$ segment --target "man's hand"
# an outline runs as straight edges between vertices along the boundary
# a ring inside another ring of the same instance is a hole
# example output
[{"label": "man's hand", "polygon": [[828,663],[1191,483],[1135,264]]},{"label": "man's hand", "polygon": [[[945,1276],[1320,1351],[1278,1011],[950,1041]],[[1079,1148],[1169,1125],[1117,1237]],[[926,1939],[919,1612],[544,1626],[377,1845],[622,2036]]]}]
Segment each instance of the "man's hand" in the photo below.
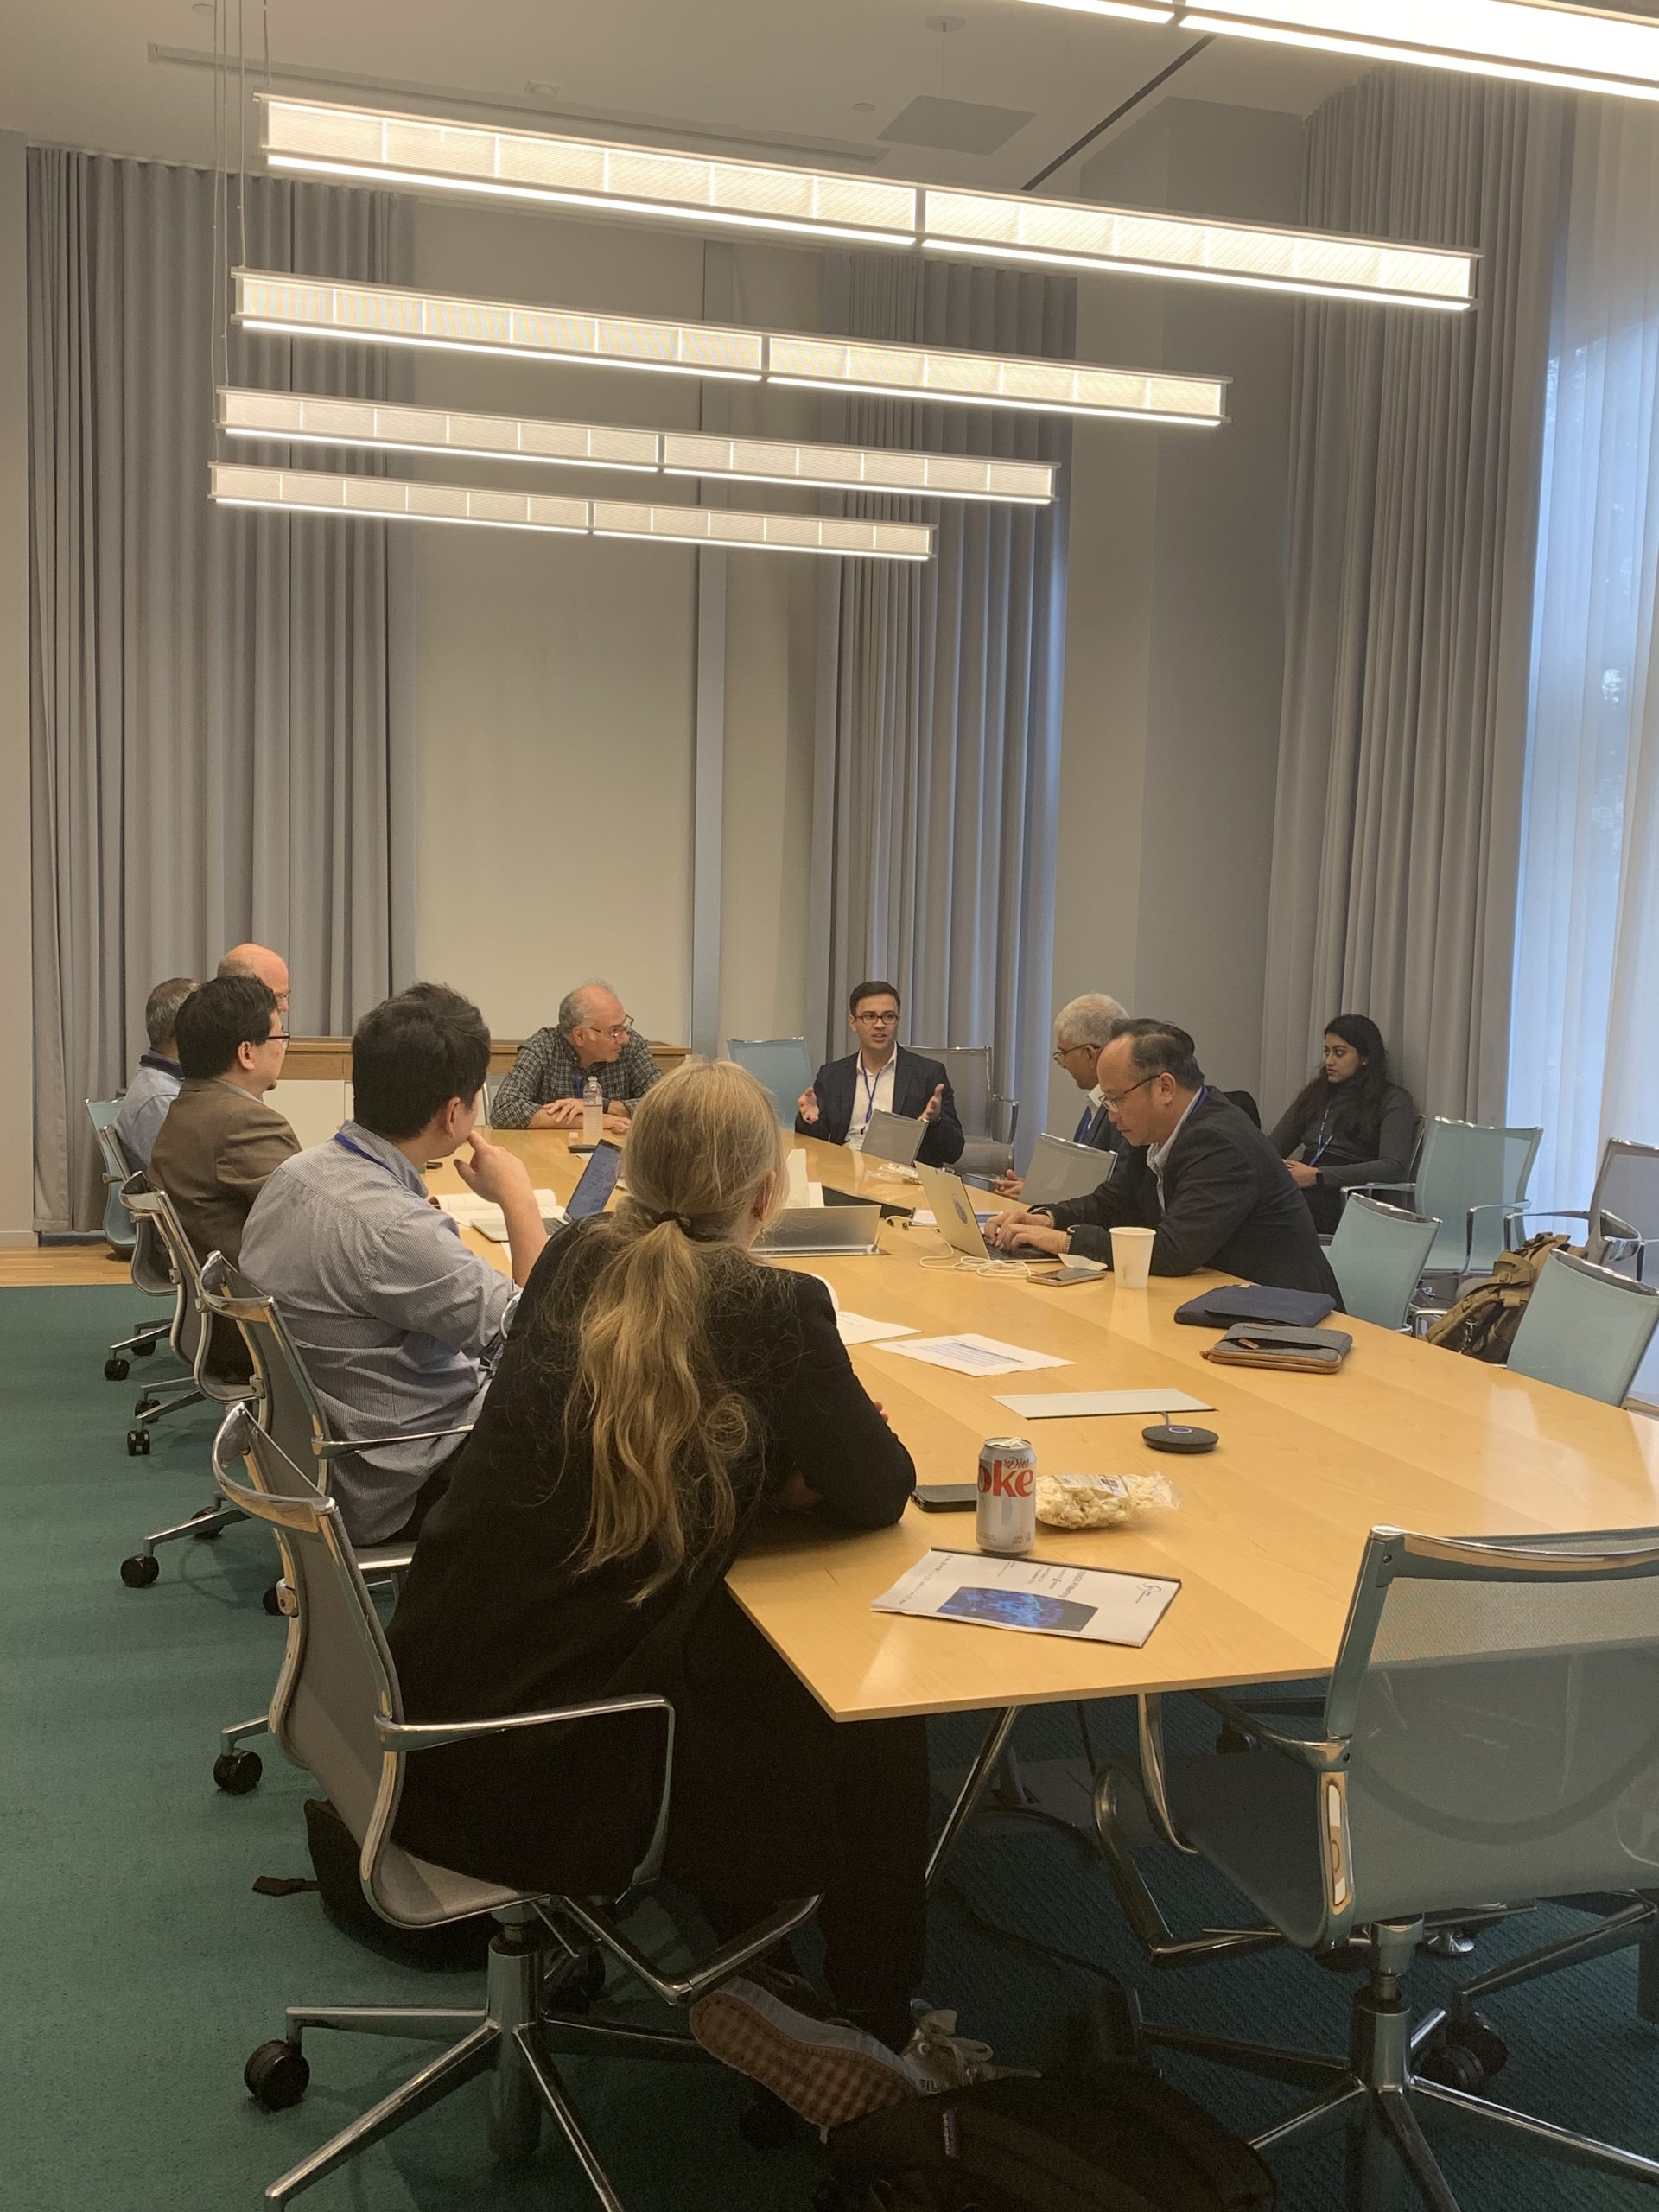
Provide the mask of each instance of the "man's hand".
[{"label": "man's hand", "polygon": [[1011,1240],[1011,1248],[1017,1252],[1029,1251],[1058,1255],[1065,1254],[1069,1249],[1069,1233],[1039,1223],[1035,1225],[1025,1226],[1016,1230]]},{"label": "man's hand", "polygon": [[1030,1249],[1052,1253],[1064,1252],[1067,1248],[1068,1232],[1058,1230],[1046,1215],[1020,1207],[995,1214],[982,1226],[988,1244],[1007,1250]]},{"label": "man's hand", "polygon": [[1317,1187],[1319,1180],[1318,1169],[1303,1161],[1292,1160],[1286,1163],[1293,1179],[1302,1188]]},{"label": "man's hand", "polygon": [[582,1102],[579,1099],[557,1099],[537,1107],[529,1124],[531,1128],[566,1128],[580,1127],[582,1118]]},{"label": "man's hand", "polygon": [[819,1122],[820,1116],[816,1090],[809,1086],[801,1095],[798,1102],[798,1116],[809,1126],[815,1126]]},{"label": "man's hand", "polygon": [[619,1109],[613,1109],[607,1111],[602,1122],[602,1128],[605,1134],[615,1136],[626,1136],[631,1126],[631,1116],[625,1111]]},{"label": "man's hand", "polygon": [[1023,1178],[1010,1169],[995,1179],[991,1186],[998,1195],[1012,1198],[1019,1197],[1023,1187]]},{"label": "man's hand", "polygon": [[455,1169],[467,1187],[479,1197],[505,1208],[515,1198],[526,1198],[534,1205],[533,1186],[523,1160],[505,1147],[493,1143],[475,1130],[469,1140],[472,1149],[470,1160],[463,1151],[454,1156]]},{"label": "man's hand", "polygon": [[822,1495],[810,1488],[798,1471],[791,1470],[785,1478],[773,1502],[779,1510],[788,1512],[801,1512],[812,1510],[822,1503]]},{"label": "man's hand", "polygon": [[922,1119],[930,1122],[937,1122],[942,1110],[944,1086],[941,1082],[935,1089],[923,1111]]}]

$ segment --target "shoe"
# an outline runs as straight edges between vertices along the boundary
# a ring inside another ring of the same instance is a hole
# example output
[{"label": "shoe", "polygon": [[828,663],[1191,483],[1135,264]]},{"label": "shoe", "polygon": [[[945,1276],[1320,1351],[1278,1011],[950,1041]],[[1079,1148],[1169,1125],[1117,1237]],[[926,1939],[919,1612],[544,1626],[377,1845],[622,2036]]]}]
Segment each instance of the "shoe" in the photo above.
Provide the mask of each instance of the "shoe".
[{"label": "shoe", "polygon": [[830,2128],[919,2094],[912,2073],[889,2047],[846,2023],[813,2018],[752,1980],[736,1977],[697,2002],[689,2012],[689,2025],[696,2043],[721,2063],[759,2082],[802,2118],[821,2128]]},{"label": "shoe", "polygon": [[917,2026],[901,2056],[906,2069],[921,2094],[931,2094],[964,2088],[979,2082],[999,2078],[1010,2070],[995,2065],[989,2044],[956,2034],[956,2012],[946,2010],[923,2011],[918,2004],[916,2008]]}]

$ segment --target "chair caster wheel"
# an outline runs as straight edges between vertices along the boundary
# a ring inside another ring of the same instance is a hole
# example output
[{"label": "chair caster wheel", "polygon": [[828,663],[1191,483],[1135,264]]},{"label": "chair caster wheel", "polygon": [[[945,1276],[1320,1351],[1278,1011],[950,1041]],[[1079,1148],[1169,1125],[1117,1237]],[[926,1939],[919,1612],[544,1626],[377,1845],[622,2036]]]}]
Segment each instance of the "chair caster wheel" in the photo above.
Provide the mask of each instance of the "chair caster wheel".
[{"label": "chair caster wheel", "polygon": [[151,1450],[151,1435],[149,1428],[133,1427],[127,1432],[126,1448],[130,1456],[149,1456]]},{"label": "chair caster wheel", "polygon": [[793,2140],[802,2123],[796,2113],[771,2092],[757,2086],[740,2113],[737,2126],[741,2137],[753,2148],[769,2151],[783,2150]]},{"label": "chair caster wheel", "polygon": [[153,1338],[146,1338],[132,1345],[133,1357],[143,1358],[152,1357],[156,1348],[156,1340]]},{"label": "chair caster wheel", "polygon": [[127,1358],[112,1355],[105,1363],[103,1370],[105,1379],[114,1382],[127,1380],[130,1371],[130,1365]]},{"label": "chair caster wheel", "polygon": [[1503,2038],[1483,2016],[1473,2013],[1465,2018],[1449,2020],[1414,2069],[1430,2082],[1476,2094],[1505,2066],[1510,2052]]},{"label": "chair caster wheel", "polygon": [[267,1615],[281,1616],[280,1585],[273,1584],[267,1586],[262,1593],[261,1602],[263,1609]]},{"label": "chair caster wheel", "polygon": [[1225,1722],[1218,1732],[1214,1746],[1215,1751],[1219,1754],[1237,1754],[1249,1752],[1258,1748],[1253,1737],[1230,1722]]},{"label": "chair caster wheel", "polygon": [[220,1755],[214,1762],[212,1777],[217,1787],[227,1795],[246,1795],[257,1786],[263,1773],[263,1761],[257,1753],[237,1750]]},{"label": "chair caster wheel", "polygon": [[159,1574],[159,1564],[153,1554],[140,1554],[128,1558],[121,1563],[120,1572],[123,1583],[130,1588],[137,1589],[147,1587],[155,1583]]},{"label": "chair caster wheel", "polygon": [[190,1517],[196,1521],[214,1521],[216,1525],[202,1527],[194,1532],[193,1541],[216,1541],[224,1533],[223,1524],[217,1522],[216,1517],[219,1509],[209,1506]]},{"label": "chair caster wheel", "polygon": [[267,2111],[286,2110],[301,2101],[308,2085],[309,2068],[298,2045],[285,2040],[272,2040],[258,2047],[247,2060],[244,2073],[245,2083],[252,2096]]},{"label": "chair caster wheel", "polygon": [[156,1410],[162,1402],[147,1393],[135,1402],[134,1412],[136,1416],[141,1416]]}]

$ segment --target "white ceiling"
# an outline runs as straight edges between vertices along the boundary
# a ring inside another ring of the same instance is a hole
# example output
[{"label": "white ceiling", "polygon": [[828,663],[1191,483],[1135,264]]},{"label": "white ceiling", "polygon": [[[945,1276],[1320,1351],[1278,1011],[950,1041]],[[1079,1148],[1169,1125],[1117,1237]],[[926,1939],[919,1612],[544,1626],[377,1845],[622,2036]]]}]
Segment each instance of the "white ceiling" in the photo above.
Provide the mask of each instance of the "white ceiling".
[{"label": "white ceiling", "polygon": [[[941,35],[929,0],[268,0],[271,51],[285,82],[318,72],[323,95],[353,100],[384,86],[394,105],[546,114],[551,127],[620,137],[639,135],[766,156],[793,147],[805,158],[936,181],[1011,188],[1024,183],[1192,42],[1179,33],[1001,0],[943,0],[955,28]],[[156,48],[213,53],[215,14],[204,0],[0,0],[0,126],[40,142],[210,165],[214,157],[213,70],[153,56]],[[1167,95],[1306,113],[1358,70],[1347,61],[1248,41],[1217,40],[1170,81]],[[997,151],[982,155],[881,143],[885,128],[918,97],[1031,111]],[[261,0],[240,0],[251,82],[261,69]],[[1076,162],[1044,188],[1060,195],[1075,184]],[[226,0],[234,36],[238,0]]]}]

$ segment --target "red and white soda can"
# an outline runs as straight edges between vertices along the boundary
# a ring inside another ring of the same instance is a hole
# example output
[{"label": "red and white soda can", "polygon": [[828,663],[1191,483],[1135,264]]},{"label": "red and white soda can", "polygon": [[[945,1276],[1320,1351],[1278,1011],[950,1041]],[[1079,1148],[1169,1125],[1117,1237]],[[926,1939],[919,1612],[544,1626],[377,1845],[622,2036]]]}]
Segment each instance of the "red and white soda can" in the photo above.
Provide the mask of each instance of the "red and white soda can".
[{"label": "red and white soda can", "polygon": [[1016,1558],[1030,1553],[1035,1540],[1035,1452],[1024,1438],[987,1439],[979,1453],[976,1511],[976,1542],[982,1552]]}]

